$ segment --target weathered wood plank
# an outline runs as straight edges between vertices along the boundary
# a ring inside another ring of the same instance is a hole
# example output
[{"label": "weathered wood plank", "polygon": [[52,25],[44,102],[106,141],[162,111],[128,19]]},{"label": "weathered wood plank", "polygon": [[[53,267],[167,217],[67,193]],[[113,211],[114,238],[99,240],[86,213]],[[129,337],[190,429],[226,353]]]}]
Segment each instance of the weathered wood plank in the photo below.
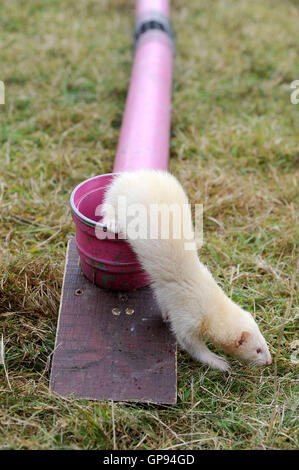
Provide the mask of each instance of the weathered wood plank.
[{"label": "weathered wood plank", "polygon": [[[82,275],[78,262],[78,255],[74,238],[68,246],[65,272],[50,383],[50,389],[63,396],[71,394],[75,397],[100,400],[106,399],[118,401],[136,401],[160,403],[176,403],[176,343],[167,326],[163,322],[157,305],[149,287],[126,292],[118,292],[103,289],[92,284]],[[112,309],[120,309],[120,315],[112,315]],[[134,314],[127,314],[125,309],[133,310]]]}]

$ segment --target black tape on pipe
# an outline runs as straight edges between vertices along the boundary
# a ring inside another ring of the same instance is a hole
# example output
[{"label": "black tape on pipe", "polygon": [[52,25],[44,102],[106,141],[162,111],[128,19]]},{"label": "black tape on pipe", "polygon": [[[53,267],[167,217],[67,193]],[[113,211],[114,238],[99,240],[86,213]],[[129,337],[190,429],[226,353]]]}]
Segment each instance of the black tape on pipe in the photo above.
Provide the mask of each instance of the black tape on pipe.
[{"label": "black tape on pipe", "polygon": [[164,32],[169,38],[171,42],[174,51],[175,51],[176,43],[175,38],[175,34],[171,26],[168,18],[162,15],[152,15],[152,16],[137,22],[135,26],[134,37],[134,47],[136,48],[139,40],[142,35],[150,31],[157,30]]}]

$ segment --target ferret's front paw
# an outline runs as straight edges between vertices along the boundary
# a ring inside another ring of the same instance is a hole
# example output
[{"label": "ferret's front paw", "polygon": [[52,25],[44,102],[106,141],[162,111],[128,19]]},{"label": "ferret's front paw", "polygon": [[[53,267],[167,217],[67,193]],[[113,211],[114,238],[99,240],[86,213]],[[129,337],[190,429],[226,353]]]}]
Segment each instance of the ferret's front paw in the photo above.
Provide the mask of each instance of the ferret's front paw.
[{"label": "ferret's front paw", "polygon": [[211,353],[211,355],[205,359],[204,363],[212,368],[217,369],[221,371],[230,371],[231,369],[226,359],[213,353]]}]

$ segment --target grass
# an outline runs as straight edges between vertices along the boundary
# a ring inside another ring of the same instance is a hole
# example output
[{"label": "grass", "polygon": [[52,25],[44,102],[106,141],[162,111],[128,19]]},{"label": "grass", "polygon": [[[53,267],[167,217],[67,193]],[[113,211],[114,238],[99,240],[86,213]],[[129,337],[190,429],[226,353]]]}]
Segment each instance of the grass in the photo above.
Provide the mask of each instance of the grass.
[{"label": "grass", "polygon": [[294,360],[298,307],[296,272],[298,265],[298,107],[290,102],[290,82],[299,78],[298,57],[298,1],[258,0],[172,1],[172,15],[178,42],[174,82],[170,169],[184,185],[192,202],[204,203],[204,244],[200,255],[228,294],[255,315],[275,358],[273,366],[257,370],[231,359],[233,373],[227,376],[194,363],[182,350],[178,356],[178,405],[162,406],[115,403],[113,420],[111,404],[60,398],[49,392],[49,369],[54,343],[66,245],[74,230],[69,208],[70,191],[83,179],[112,170],[132,61],[133,2],[126,0],[34,0],[26,1],[6,0],[0,5],[0,79],[6,84],[6,106],[0,106],[0,197],[1,209],[0,244],[0,319],[4,342],[7,372],[0,366],[0,448],[5,449],[208,449],[293,449],[298,446],[297,395],[297,366]]}]

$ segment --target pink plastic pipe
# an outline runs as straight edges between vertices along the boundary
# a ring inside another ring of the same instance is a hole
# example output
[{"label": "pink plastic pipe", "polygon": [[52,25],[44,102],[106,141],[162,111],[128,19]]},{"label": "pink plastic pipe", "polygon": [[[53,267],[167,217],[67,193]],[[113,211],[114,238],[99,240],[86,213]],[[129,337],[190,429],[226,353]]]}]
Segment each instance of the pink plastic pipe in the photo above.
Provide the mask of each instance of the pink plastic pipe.
[{"label": "pink plastic pipe", "polygon": [[[173,48],[171,40],[165,32],[155,29],[142,34],[137,42],[130,84],[126,102],[115,161],[113,171],[118,172],[149,168],[154,169],[168,169],[171,104],[172,70],[173,64]],[[138,0],[136,11],[136,24],[141,21],[154,15],[169,17],[170,9],[169,0]]]},{"label": "pink plastic pipe", "polygon": [[168,0],[140,0],[137,2],[136,13],[137,18],[146,14],[154,12],[159,12],[165,16],[168,17],[170,16],[170,1]]},{"label": "pink plastic pipe", "polygon": [[[136,29],[140,34],[137,40],[131,81],[128,93],[114,168],[114,172],[129,171],[145,168],[167,169],[169,149],[171,92],[173,55],[173,40],[167,19],[169,14],[169,0],[138,0],[137,7]],[[102,202],[106,188],[113,181],[114,173],[97,176],[84,181],[75,188],[71,197],[71,205],[73,218],[76,225],[76,244],[80,255],[82,271],[91,282],[103,287],[118,290],[128,290],[146,286],[150,283],[150,279],[140,264],[130,246],[125,240],[115,238],[100,225],[101,217],[96,214],[96,208]]]}]

